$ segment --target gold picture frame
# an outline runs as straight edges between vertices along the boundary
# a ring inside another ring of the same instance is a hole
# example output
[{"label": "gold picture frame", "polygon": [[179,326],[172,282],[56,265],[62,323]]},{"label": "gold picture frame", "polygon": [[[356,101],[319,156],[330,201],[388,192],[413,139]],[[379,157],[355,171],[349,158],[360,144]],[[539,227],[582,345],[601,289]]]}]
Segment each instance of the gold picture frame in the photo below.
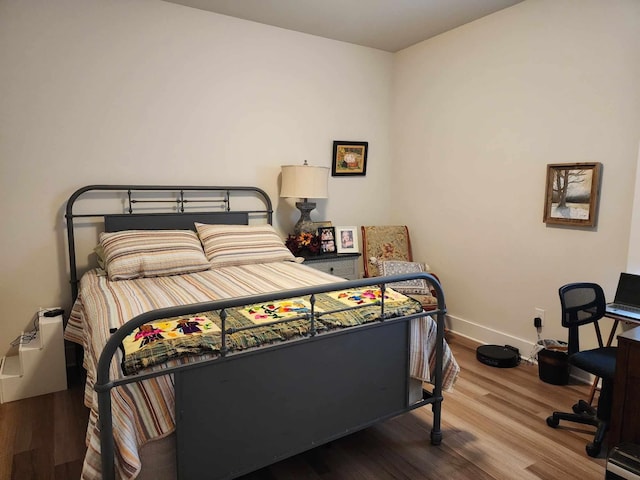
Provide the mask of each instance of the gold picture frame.
[{"label": "gold picture frame", "polygon": [[547,164],[545,199],[545,206],[543,220],[546,224],[588,227],[596,226],[599,199],[600,183],[602,164],[597,162],[592,163],[581,163]]},{"label": "gold picture frame", "polygon": [[331,227],[333,222],[325,220],[323,221],[318,221],[312,222],[313,228],[316,230],[323,227]]}]

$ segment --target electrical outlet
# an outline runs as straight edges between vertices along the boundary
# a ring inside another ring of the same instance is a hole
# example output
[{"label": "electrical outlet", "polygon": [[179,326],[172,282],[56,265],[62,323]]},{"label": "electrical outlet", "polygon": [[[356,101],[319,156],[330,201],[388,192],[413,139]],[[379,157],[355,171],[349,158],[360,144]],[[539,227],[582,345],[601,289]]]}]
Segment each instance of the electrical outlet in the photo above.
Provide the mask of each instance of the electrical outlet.
[{"label": "electrical outlet", "polygon": [[545,320],[545,310],[541,308],[535,307],[534,316],[535,319],[536,317],[541,319],[541,326],[544,326]]}]

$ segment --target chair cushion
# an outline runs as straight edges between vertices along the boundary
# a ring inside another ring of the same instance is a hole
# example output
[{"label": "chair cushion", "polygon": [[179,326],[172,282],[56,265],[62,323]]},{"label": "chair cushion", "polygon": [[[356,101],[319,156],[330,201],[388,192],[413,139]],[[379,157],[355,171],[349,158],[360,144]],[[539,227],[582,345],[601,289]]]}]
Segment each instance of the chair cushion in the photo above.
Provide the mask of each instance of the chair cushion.
[{"label": "chair cushion", "polygon": [[[385,276],[427,272],[429,268],[425,265],[417,262],[397,261],[394,260],[390,261],[384,261],[379,264],[380,275]],[[407,294],[432,295],[428,282],[423,279],[414,279],[412,280],[407,280],[390,284],[389,286],[400,293]]]},{"label": "chair cushion", "polygon": [[615,373],[616,357],[617,347],[604,347],[590,350],[586,350],[578,352],[570,356],[569,361],[572,365],[592,374],[605,379],[613,379]]}]

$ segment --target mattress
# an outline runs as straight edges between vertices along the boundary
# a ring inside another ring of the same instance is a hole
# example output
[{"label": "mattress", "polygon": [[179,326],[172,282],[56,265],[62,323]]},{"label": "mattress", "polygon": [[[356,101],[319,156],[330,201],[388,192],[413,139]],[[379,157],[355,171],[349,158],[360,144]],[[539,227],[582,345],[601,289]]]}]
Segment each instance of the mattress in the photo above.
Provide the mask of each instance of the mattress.
[{"label": "mattress", "polygon": [[[97,424],[98,412],[97,398],[93,388],[96,378],[96,367],[100,353],[112,331],[139,314],[160,308],[181,305],[337,282],[335,277],[295,262],[275,262],[271,263],[223,267],[196,273],[110,282],[100,269],[91,270],[81,278],[78,296],[65,331],[65,338],[84,346],[84,366],[87,371],[87,381],[85,389],[85,404],[91,409],[86,439],[87,447],[82,479],[100,479],[100,448]],[[175,429],[173,376],[165,375],[137,383],[120,386],[112,390],[114,437],[116,448],[117,475],[121,478],[135,478],[141,468],[140,449],[151,441],[170,436]],[[417,379],[430,381],[435,362],[435,345],[436,324],[429,316],[412,321],[411,375]],[[443,390],[452,388],[459,369],[447,346],[445,344]],[[111,368],[111,378],[120,378],[123,374],[120,365],[122,358],[114,358]],[[193,356],[170,360],[170,365],[193,360]],[[165,363],[151,368],[161,369]]]}]

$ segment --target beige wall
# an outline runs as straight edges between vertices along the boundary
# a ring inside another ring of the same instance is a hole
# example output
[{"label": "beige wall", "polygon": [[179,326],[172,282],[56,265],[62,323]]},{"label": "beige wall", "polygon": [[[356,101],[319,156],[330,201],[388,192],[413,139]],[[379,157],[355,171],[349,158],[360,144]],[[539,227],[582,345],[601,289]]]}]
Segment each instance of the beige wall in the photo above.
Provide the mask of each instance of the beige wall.
[{"label": "beige wall", "polygon": [[[334,224],[407,223],[411,228],[416,256],[428,261],[443,280],[454,327],[488,343],[511,343],[526,349],[536,340],[532,320],[534,306],[547,310],[544,336],[565,338],[558,324],[557,286],[575,280],[598,280],[612,296],[618,274],[627,265],[640,127],[640,3],[635,0],[530,0],[402,51],[396,55],[221,16],[158,1],[30,0],[0,2],[0,65],[7,65],[0,80],[0,200],[4,213],[0,241],[0,298],[4,311],[0,318],[0,354],[28,323],[37,307],[59,304],[69,307],[63,215],[66,198],[79,186],[94,183],[160,183],[253,184],[265,189],[273,198],[280,231],[288,232],[297,215],[290,202],[277,199],[279,166],[308,159],[312,164],[330,166],[332,139],[370,141],[369,169],[366,178],[330,178],[330,199],[320,202],[316,219],[333,219]],[[599,225],[591,230],[546,227],[541,221],[546,163],[600,161],[604,166]]]},{"label": "beige wall", "polygon": [[[547,310],[543,337],[567,339],[559,323],[558,286],[575,280],[600,282],[609,297],[613,296],[619,272],[626,269],[640,129],[640,4],[635,0],[530,0],[402,51],[395,56],[392,119],[395,171],[393,187],[395,219],[410,224],[416,256],[423,258],[441,275],[454,329],[489,343],[509,343],[528,349],[537,337],[532,322],[535,306]],[[593,162],[604,164],[598,227],[593,229],[548,227],[542,222],[546,163]]]},{"label": "beige wall", "polygon": [[279,165],[303,163],[330,166],[332,140],[367,140],[371,143],[367,177],[329,179],[330,199],[319,201],[313,218],[345,225],[387,222],[389,215],[388,179],[390,170],[389,128],[392,54],[222,16],[154,0],[120,1],[90,0],[27,0],[0,2],[0,140],[0,203],[3,213],[0,255],[0,356],[25,326],[39,306],[70,305],[63,212],[67,197],[80,186],[97,183],[217,184],[257,185],[272,195],[281,232],[289,232],[298,215],[292,201],[278,199]]},{"label": "beige wall", "polygon": [[631,234],[630,232],[626,272],[640,274],[640,167],[640,140],[639,142],[638,154],[637,161],[635,187],[631,225]]}]

